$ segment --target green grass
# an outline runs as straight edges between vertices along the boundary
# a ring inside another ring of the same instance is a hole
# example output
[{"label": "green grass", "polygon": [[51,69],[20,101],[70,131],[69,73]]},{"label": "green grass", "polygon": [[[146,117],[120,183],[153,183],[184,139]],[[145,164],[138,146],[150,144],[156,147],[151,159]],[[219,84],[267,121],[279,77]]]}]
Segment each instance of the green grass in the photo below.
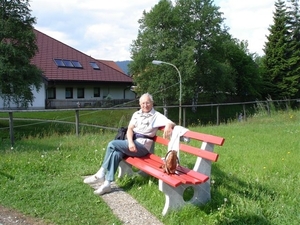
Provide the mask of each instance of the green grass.
[{"label": "green grass", "polygon": [[[53,132],[62,135],[66,133],[71,134],[75,134],[75,110],[69,110],[65,111],[22,112],[13,112],[14,138],[17,140],[31,136],[37,136],[42,137],[51,135]],[[86,111],[84,110],[79,112],[79,122],[83,124],[89,124],[117,128],[122,126],[126,126],[131,117],[132,113],[136,110],[133,109],[129,110],[98,110]],[[9,139],[9,126],[8,113],[4,112],[0,112],[0,139]],[[81,134],[87,133],[105,131],[103,128],[89,127],[81,124],[80,129]],[[71,124],[61,123],[63,122],[71,122]]]},{"label": "green grass", "polygon": [[[164,205],[164,195],[158,189],[157,180],[152,178],[125,178],[116,182],[165,224],[217,224],[264,224],[280,225],[284,224],[293,225],[300,221],[299,205],[300,199],[299,195],[300,179],[298,166],[300,159],[299,151],[300,147],[299,137],[300,131],[300,111],[291,111],[287,113],[273,113],[271,117],[261,114],[255,116],[243,122],[233,122],[227,125],[199,127],[189,127],[189,129],[197,131],[225,137],[226,141],[223,147],[216,147],[215,151],[220,154],[218,162],[212,164],[212,186],[211,190],[212,200],[204,206],[194,206],[190,205],[181,210],[172,212],[163,217],[161,213]],[[77,138],[73,133],[69,134],[56,133],[53,127],[48,135],[42,137],[38,134],[24,137],[16,142],[12,150],[9,141],[3,138],[0,149],[0,205],[16,209],[26,214],[42,219],[47,222],[57,224],[121,224],[102,199],[94,195],[90,187],[82,183],[82,176],[94,173],[99,167],[103,157],[105,146],[116,134],[97,129],[90,134],[86,133]],[[194,159],[189,156],[181,154],[181,163],[185,165],[193,165]],[[157,147],[156,152],[160,155],[165,155],[166,147]]]}]

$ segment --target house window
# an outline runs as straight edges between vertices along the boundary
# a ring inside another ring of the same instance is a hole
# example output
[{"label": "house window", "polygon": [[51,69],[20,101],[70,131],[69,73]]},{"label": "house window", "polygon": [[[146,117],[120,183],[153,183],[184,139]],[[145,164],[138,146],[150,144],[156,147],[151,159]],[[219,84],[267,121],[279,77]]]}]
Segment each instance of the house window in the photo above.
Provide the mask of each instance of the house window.
[{"label": "house window", "polygon": [[100,97],[100,88],[98,87],[94,87],[94,97]]},{"label": "house window", "polygon": [[84,88],[77,88],[77,98],[84,98]]},{"label": "house window", "polygon": [[56,99],[56,89],[53,87],[49,88],[47,90],[47,99]]},{"label": "house window", "polygon": [[103,88],[103,99],[105,99],[109,94],[109,88],[107,87],[108,88]]},{"label": "house window", "polygon": [[73,97],[73,88],[66,88],[65,97],[67,99],[72,99]]},{"label": "house window", "polygon": [[90,62],[90,64],[94,70],[100,70],[100,67],[98,66],[96,62]]}]

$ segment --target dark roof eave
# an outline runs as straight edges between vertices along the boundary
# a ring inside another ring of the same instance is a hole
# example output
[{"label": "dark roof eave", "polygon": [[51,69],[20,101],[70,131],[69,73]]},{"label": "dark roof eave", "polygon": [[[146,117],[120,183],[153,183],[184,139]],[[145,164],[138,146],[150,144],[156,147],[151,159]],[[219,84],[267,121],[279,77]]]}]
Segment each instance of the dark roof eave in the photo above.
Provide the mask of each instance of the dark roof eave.
[{"label": "dark roof eave", "polygon": [[133,81],[109,81],[93,80],[71,80],[55,79],[48,79],[48,82],[61,82],[65,83],[64,82],[68,83],[72,82],[77,83],[81,82],[80,83],[84,82],[85,83],[112,83],[126,83],[133,84]]}]

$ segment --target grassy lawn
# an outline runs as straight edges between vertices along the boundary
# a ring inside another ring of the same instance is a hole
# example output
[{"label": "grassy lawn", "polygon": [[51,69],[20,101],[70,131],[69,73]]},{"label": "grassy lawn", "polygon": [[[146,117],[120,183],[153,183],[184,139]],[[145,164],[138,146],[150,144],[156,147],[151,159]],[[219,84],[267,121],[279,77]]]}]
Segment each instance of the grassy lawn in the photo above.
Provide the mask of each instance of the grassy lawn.
[{"label": "grassy lawn", "polygon": [[[165,224],[253,224],[287,224],[295,225],[300,221],[299,205],[300,199],[299,194],[300,178],[298,166],[300,159],[299,149],[300,115],[299,110],[282,113],[277,113],[270,116],[259,114],[242,122],[235,122],[218,126],[188,127],[192,130],[225,137],[226,141],[223,147],[218,147],[214,150],[220,154],[218,162],[212,164],[212,200],[204,206],[188,206],[181,210],[169,213],[164,218],[161,214],[164,204],[164,195],[158,189],[157,180],[150,178],[125,178],[116,182]],[[42,219],[47,222],[57,224],[123,224],[112,214],[110,209],[101,198],[95,195],[88,185],[83,184],[82,176],[93,173],[98,169],[103,158],[106,145],[114,136],[114,132],[105,132],[101,129],[95,129],[91,132],[84,132],[78,138],[73,132],[65,133],[56,131],[56,125],[51,127],[44,125],[38,129],[36,125],[27,130],[37,129],[32,134],[19,137],[12,150],[8,139],[2,137],[0,149],[0,205],[16,209],[26,214]],[[128,120],[127,115],[115,114],[108,117],[98,112],[87,115],[85,120],[92,122],[99,121],[112,121],[108,126],[117,127],[124,120]],[[187,155],[181,155],[181,163],[187,165],[193,165],[195,160]],[[155,153],[164,156],[167,148],[157,147]],[[53,118],[65,118],[69,115],[60,116],[52,114]],[[37,114],[35,118],[50,118],[41,114]],[[40,134],[45,131],[47,135]]]}]

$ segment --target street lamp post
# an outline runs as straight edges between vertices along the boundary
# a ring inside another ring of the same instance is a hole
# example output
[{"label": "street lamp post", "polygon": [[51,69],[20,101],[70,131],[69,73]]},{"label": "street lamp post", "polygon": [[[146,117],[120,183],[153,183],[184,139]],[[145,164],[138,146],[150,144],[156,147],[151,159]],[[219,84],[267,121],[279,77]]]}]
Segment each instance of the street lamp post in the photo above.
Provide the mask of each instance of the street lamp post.
[{"label": "street lamp post", "polygon": [[182,90],[182,81],[180,72],[176,66],[170,63],[162,61],[154,60],[151,62],[156,65],[165,64],[169,65],[174,67],[178,73],[179,77],[180,92],[179,97],[179,125],[181,125],[181,115],[182,111],[181,106]]}]

